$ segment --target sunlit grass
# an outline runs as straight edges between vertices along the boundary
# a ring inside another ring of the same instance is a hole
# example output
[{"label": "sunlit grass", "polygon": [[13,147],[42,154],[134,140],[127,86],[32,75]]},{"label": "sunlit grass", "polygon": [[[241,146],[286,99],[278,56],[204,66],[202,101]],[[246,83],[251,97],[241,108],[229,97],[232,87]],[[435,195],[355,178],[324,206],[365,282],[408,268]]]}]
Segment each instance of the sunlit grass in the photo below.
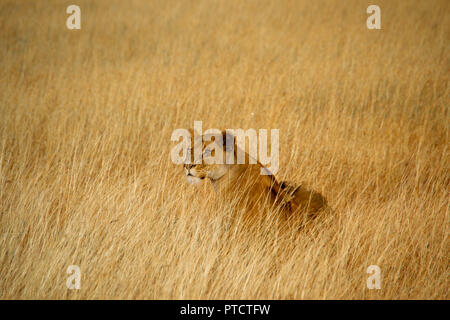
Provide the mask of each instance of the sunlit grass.
[{"label": "sunlit grass", "polygon": [[[448,299],[449,124],[449,1],[376,1],[381,8],[382,30],[367,30],[366,23],[368,1],[162,1],[76,1],[81,8],[82,30],[67,30],[65,8],[71,3],[64,1],[14,1],[0,1],[0,298],[94,299],[98,298],[277,299]],[[277,177],[298,183],[303,182],[325,195],[336,213],[300,233],[293,230],[279,234],[268,221],[252,228],[243,228],[238,222],[240,213],[227,203],[218,201],[210,185],[192,187],[186,183],[182,168],[170,162],[171,132],[177,128],[192,127],[194,120],[202,120],[204,128],[280,128],[280,167]],[[79,264],[82,274],[81,290],[67,290],[67,266]],[[382,290],[367,290],[367,266],[378,265],[381,269]]]}]

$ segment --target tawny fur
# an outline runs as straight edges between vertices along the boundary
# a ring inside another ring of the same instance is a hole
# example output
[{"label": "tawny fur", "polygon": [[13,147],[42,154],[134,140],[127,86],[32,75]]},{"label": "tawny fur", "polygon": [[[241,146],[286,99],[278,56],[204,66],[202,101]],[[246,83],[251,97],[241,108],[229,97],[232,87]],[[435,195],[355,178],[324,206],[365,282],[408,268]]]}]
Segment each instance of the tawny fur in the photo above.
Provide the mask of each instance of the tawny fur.
[{"label": "tawny fur", "polygon": [[[261,175],[261,169],[265,167],[258,162],[255,164],[249,164],[249,156],[247,151],[245,164],[236,164],[237,156],[237,147],[235,142],[233,155],[235,164],[211,164],[205,163],[205,158],[198,164],[193,164],[193,152],[191,152],[191,164],[184,164],[184,170],[188,179],[192,182],[199,182],[204,179],[209,180],[213,185],[217,195],[226,201],[233,201],[236,208],[244,210],[248,216],[255,216],[272,208],[280,210],[282,216],[289,217],[300,215],[307,218],[312,218],[328,206],[325,198],[321,194],[311,190],[285,182],[278,182],[276,178],[272,175]],[[222,132],[222,141],[215,141],[214,137],[209,136],[204,138],[201,147],[203,157],[207,148],[209,152],[207,156],[214,156],[215,150],[210,151],[215,147],[222,148],[224,157],[229,152],[233,152],[226,149],[225,142],[229,138],[228,133]],[[193,137],[191,147],[194,149]],[[191,130],[192,137],[194,132]]]}]

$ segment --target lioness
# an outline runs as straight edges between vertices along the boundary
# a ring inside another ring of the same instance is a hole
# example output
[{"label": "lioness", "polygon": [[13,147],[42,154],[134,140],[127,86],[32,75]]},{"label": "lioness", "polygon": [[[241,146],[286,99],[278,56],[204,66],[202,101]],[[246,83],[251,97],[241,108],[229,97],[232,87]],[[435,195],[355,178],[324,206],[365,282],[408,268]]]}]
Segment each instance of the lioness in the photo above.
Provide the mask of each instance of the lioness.
[{"label": "lioness", "polygon": [[[245,164],[237,164],[237,153],[238,149],[235,137],[227,131],[221,131],[222,139],[216,140],[214,135],[203,135],[201,141],[195,142],[202,145],[194,146],[194,132],[191,128],[191,147],[187,150],[190,155],[190,161],[185,161],[184,170],[189,183],[198,183],[206,178],[211,182],[217,194],[227,201],[233,201],[238,209],[242,208],[250,215],[263,212],[266,208],[277,208],[287,217],[302,213],[303,218],[311,218],[327,206],[326,199],[320,194],[311,190],[308,190],[301,186],[295,186],[286,182],[280,182],[258,161],[254,164],[249,164],[249,154],[245,151]],[[202,157],[201,163],[194,164],[194,147],[201,149]],[[215,152],[221,148],[224,160],[219,163],[214,163]],[[233,164],[227,164],[225,160],[227,156],[234,159]],[[261,175],[261,169],[266,170],[267,175]],[[234,148],[229,148],[230,141]]]}]

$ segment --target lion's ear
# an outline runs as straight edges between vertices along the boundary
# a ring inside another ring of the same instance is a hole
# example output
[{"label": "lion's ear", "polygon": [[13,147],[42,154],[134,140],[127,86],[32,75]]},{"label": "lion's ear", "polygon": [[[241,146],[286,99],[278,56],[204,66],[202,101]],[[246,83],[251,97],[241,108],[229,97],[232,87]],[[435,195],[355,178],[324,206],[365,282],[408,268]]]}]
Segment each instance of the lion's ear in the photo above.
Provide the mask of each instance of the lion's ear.
[{"label": "lion's ear", "polygon": [[233,134],[228,130],[223,130],[222,132],[223,140],[225,151],[231,151],[236,150],[235,145],[235,138]]}]

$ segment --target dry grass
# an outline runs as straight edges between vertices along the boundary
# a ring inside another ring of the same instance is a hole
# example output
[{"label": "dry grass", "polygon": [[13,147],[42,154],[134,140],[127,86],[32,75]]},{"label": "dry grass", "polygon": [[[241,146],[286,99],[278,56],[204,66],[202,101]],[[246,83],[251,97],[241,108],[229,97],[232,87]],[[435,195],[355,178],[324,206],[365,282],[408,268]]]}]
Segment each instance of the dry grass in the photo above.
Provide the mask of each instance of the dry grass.
[{"label": "dry grass", "polygon": [[[446,1],[376,1],[381,8],[382,30],[367,30],[365,8],[374,1],[267,1],[80,1],[83,28],[77,32],[65,29],[66,7],[74,1],[0,1],[0,298],[45,298],[68,299],[130,298],[381,299],[449,299],[449,236],[449,75],[450,3]],[[193,126],[193,120],[202,120],[205,128],[280,128],[280,178],[306,182],[324,194],[336,213],[304,232],[275,233],[268,220],[252,230],[228,224],[240,214],[231,206],[216,202],[208,184],[198,188],[187,185],[181,167],[170,162],[171,134],[174,129]],[[366,268],[373,264],[381,266],[382,290],[366,289]],[[67,266],[80,265],[82,273],[81,291],[66,289]]]}]

